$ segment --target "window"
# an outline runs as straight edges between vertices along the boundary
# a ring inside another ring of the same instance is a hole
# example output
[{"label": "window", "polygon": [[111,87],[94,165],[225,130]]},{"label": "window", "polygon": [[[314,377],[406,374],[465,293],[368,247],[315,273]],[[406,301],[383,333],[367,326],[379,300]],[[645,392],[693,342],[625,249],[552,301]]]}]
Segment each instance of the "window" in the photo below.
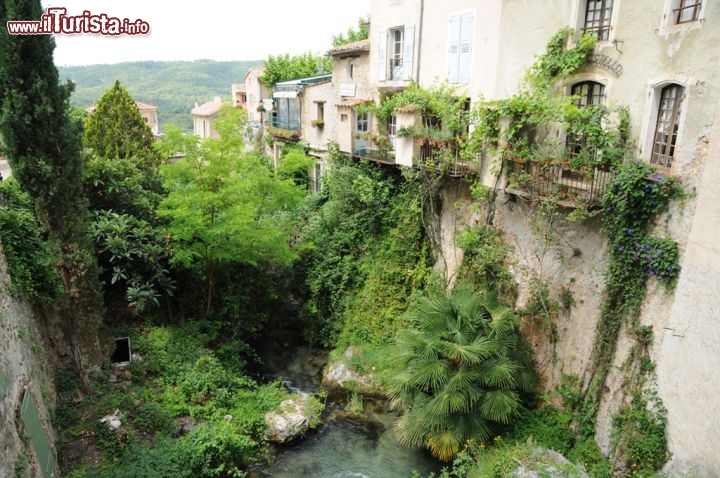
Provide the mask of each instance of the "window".
[{"label": "window", "polygon": [[449,35],[448,56],[448,83],[466,83],[470,81],[471,74],[472,47],[474,23],[474,13],[465,13],[467,14],[455,15],[450,16],[448,29]]},{"label": "window", "polygon": [[651,157],[650,162],[664,168],[671,168],[674,156],[679,126],[679,120],[684,92],[682,86],[675,84],[671,84],[666,86],[661,90],[658,108],[656,124],[654,131]]},{"label": "window", "polygon": [[406,25],[402,27],[395,27],[385,31],[380,32],[379,40],[378,61],[378,81],[395,80],[408,80],[412,79],[414,26]]},{"label": "window", "polygon": [[389,62],[390,80],[402,79],[403,55],[403,40],[404,30],[400,28],[390,30],[390,49]]},{"label": "window", "polygon": [[356,120],[356,132],[361,133],[369,133],[369,116],[367,112],[362,113],[357,113]]},{"label": "window", "polygon": [[316,121],[324,121],[324,107],[325,103],[323,102],[316,102]]},{"label": "window", "polygon": [[576,97],[575,104],[580,107],[598,105],[604,103],[604,96],[605,86],[599,83],[591,81],[578,82],[571,87],[571,96]]},{"label": "window", "polygon": [[387,123],[387,136],[392,137],[396,136],[397,126],[397,116],[393,115],[388,118]]},{"label": "window", "polygon": [[[571,94],[575,99],[575,105],[582,108],[600,105],[604,103],[605,95],[605,86],[597,82],[591,81],[585,81],[574,84],[571,88]],[[597,158],[597,150],[593,147],[587,145],[587,138],[582,134],[576,131],[572,131],[572,126],[566,136],[566,153],[568,158],[575,158],[583,154],[593,158]],[[567,171],[563,171],[563,176],[573,173]]]},{"label": "window", "polygon": [[585,18],[583,30],[596,36],[599,41],[608,40],[610,35],[611,25],[611,20],[614,0],[587,0],[585,12]]},{"label": "window", "polygon": [[702,0],[679,0],[678,7],[673,9],[673,14],[674,22],[677,24],[693,22],[699,20],[702,7]]},{"label": "window", "polygon": [[354,64],[352,63],[350,63],[348,67],[348,75],[349,79],[351,79],[353,78],[354,70]]}]

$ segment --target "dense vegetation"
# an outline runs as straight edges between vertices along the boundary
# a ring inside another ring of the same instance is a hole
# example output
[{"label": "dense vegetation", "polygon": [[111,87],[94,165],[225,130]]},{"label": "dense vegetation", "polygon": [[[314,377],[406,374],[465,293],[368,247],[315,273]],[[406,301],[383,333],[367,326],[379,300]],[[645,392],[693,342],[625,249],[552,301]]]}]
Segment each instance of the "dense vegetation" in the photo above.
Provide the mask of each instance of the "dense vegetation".
[{"label": "dense vegetation", "polygon": [[[68,112],[69,86],[60,86],[52,61],[52,42],[46,37],[3,38],[0,60],[3,138],[18,181],[3,182],[0,191],[0,231],[15,291],[40,304],[56,302],[67,318],[68,342],[77,346],[72,330],[103,310],[95,300],[102,285],[106,326],[115,336],[129,336],[139,356],[125,370],[106,365],[91,378],[75,356],[75,373],[57,373],[58,403],[54,413],[63,472],[73,477],[241,477],[267,453],[264,416],[290,394],[280,383],[260,383],[249,376],[257,360],[251,344],[271,338],[274,329],[298,330],[310,344],[335,349],[335,357],[350,347],[355,351],[350,368],[373,376],[405,414],[394,424],[397,438],[406,445],[424,447],[452,465],[442,476],[510,476],[519,464],[538,463],[540,476],[560,467],[574,477],[580,466],[537,455],[533,443],[562,453],[597,477],[610,477],[611,468],[592,438],[599,391],[612,359],[620,325],[631,325],[635,340],[634,356],[643,371],[632,385],[633,399],[614,419],[621,465],[644,477],[656,471],[667,456],[662,405],[644,386],[653,369],[647,351],[653,332],[636,321],[649,275],[672,285],[678,274],[676,243],[649,234],[653,219],[677,192],[674,183],[633,162],[619,170],[603,201],[611,255],[597,345],[593,352],[594,380],[584,390],[573,376],[549,398],[561,408],[535,396],[531,357],[517,329],[520,318],[534,314],[532,303],[525,311],[513,311],[516,289],[509,268],[509,247],[492,224],[492,194],[478,186],[472,188],[487,221],[466,230],[457,239],[466,256],[454,288],[432,268],[437,252],[437,210],[447,159],[477,155],[481,147],[500,147],[501,139],[530,139],[530,128],[555,120],[558,109],[546,97],[552,83],[580,67],[593,46],[586,40],[566,51],[562,30],[527,76],[537,95],[522,94],[502,102],[483,102],[471,112],[450,88],[424,89],[414,85],[370,108],[382,120],[396,108],[414,105],[428,120],[425,128],[399,134],[463,143],[420,168],[397,169],[348,159],[331,144],[319,194],[307,194],[307,169],[314,162],[301,147],[286,148],[277,169],[259,144],[251,152],[243,145],[244,110],[225,107],[215,125],[220,136],[202,141],[171,127],[162,142],[153,144],[127,89],[116,81],[101,97],[94,112],[82,124]],[[267,60],[266,84],[328,70],[326,58],[274,56]],[[617,147],[613,168],[623,160],[624,136],[592,129],[603,118],[573,110],[607,153]],[[111,431],[99,418],[120,411],[123,427]],[[19,110],[37,123],[40,134],[12,121]],[[24,19],[39,15],[39,3],[27,2]],[[498,112],[514,116],[507,130],[501,133]],[[33,68],[21,69],[23,47],[30,51]],[[361,28],[335,40],[343,42],[365,35]],[[549,300],[547,288],[538,287],[538,300]],[[558,212],[545,204],[540,220]],[[477,124],[474,136],[466,136],[468,122]],[[172,154],[178,161],[159,164]],[[25,88],[34,81],[45,88]]]},{"label": "dense vegetation", "polygon": [[124,84],[135,100],[157,106],[160,126],[163,131],[166,125],[172,124],[180,126],[183,131],[192,131],[192,119],[189,111],[197,105],[210,101],[216,96],[226,99],[230,97],[230,84],[235,83],[242,83],[248,70],[261,65],[261,61],[244,61],[222,62],[207,60],[162,62],[156,61],[130,62],[110,65],[66,66],[58,67],[61,79],[73,81],[75,88],[70,103],[81,108],[85,108],[97,102],[102,95],[117,80]]}]

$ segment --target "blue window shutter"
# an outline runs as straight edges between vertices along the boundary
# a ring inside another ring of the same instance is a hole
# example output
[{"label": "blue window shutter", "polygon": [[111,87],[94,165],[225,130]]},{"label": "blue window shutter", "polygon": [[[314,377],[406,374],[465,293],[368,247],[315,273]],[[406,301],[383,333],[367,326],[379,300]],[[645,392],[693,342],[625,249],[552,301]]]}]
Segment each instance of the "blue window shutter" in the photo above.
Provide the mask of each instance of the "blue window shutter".
[{"label": "blue window shutter", "polygon": [[406,80],[412,79],[413,67],[414,38],[414,26],[410,25],[406,25],[404,28],[403,47],[403,73],[402,78]]}]

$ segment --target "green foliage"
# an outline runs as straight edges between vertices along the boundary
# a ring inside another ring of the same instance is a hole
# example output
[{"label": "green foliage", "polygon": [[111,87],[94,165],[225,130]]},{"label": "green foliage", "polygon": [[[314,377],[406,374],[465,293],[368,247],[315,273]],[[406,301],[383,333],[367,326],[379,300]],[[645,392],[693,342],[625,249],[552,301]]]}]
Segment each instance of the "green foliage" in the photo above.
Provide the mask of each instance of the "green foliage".
[{"label": "green foliage", "polygon": [[315,159],[307,155],[304,148],[296,145],[285,148],[279,162],[278,173],[281,177],[291,179],[300,187],[306,187],[309,183],[309,176],[308,171],[315,163]]},{"label": "green foliage", "polygon": [[145,61],[83,66],[58,66],[60,77],[64,80],[70,80],[76,85],[71,100],[71,104],[84,108],[94,103],[118,80],[124,85],[135,99],[157,106],[161,129],[165,131],[165,125],[178,125],[183,132],[192,133],[192,118],[189,112],[196,103],[201,104],[216,96],[228,97],[228,84],[242,82],[249,68],[260,66],[261,61],[230,61],[220,62],[209,60],[198,60],[194,61]]},{"label": "green foliage", "polygon": [[420,190],[416,184],[405,182],[374,164],[351,162],[335,154],[323,179],[323,191],[309,199],[306,222],[300,238],[304,246],[302,261],[310,296],[305,308],[306,334],[310,340],[328,345],[335,344],[341,331],[345,344],[369,341],[387,341],[397,329],[411,291],[422,287],[427,273],[427,251],[421,223],[419,202]]},{"label": "green foliage", "polygon": [[498,229],[486,226],[478,226],[466,229],[459,234],[456,239],[457,245],[464,251],[464,259],[459,275],[463,279],[473,282],[483,287],[498,290],[501,298],[507,303],[513,303],[516,288],[514,280],[508,269],[510,247],[503,240]]},{"label": "green foliage", "polygon": [[15,478],[25,478],[29,470],[29,466],[27,458],[23,455],[21,455],[16,458],[14,465],[14,474]]},{"label": "green foliage", "polygon": [[160,436],[166,436],[171,434],[175,427],[175,423],[172,415],[168,409],[157,403],[153,402],[146,402],[137,407],[131,419],[134,427],[142,433],[153,434]]},{"label": "green foliage", "polygon": [[11,178],[0,182],[0,242],[8,264],[8,271],[12,280],[12,292],[17,295],[21,295],[36,303],[47,303],[59,296],[61,289],[59,278],[53,267],[54,255],[49,244],[43,239],[40,227],[34,213],[31,199],[21,191],[17,182]]},{"label": "green foliage", "polygon": [[124,87],[116,80],[114,85],[103,94],[95,108],[88,116],[85,121],[84,136],[84,144],[102,158],[115,159],[127,159],[133,157],[141,159],[141,165],[147,168],[156,166],[158,159],[153,148],[153,135],[149,126],[145,123],[135,102]]},{"label": "green foliage", "polygon": [[519,360],[519,336],[515,330],[516,318],[510,309],[500,306],[493,292],[476,291],[467,285],[459,285],[446,296],[422,298],[413,309],[409,328],[398,334],[394,354],[397,359],[397,372],[389,387],[389,395],[393,403],[405,409],[404,414],[395,424],[395,434],[403,445],[427,447],[437,458],[448,460],[455,456],[468,439],[488,440],[498,425],[506,425],[515,421],[522,407],[520,393],[532,391],[534,383],[533,376],[523,361]]},{"label": "green foliage", "polygon": [[571,427],[573,416],[569,411],[561,411],[550,405],[546,404],[542,407],[526,412],[522,415],[508,435],[508,440],[515,440],[520,443],[531,439],[533,443],[566,455],[572,450],[575,443],[575,435]]},{"label": "green foliage", "polygon": [[168,135],[165,149],[185,152],[185,156],[176,163],[167,165],[161,170],[169,196],[160,204],[159,214],[168,221],[168,232],[175,250],[171,263],[188,269],[205,281],[207,293],[206,314],[211,312],[216,283],[222,283],[224,269],[234,265],[290,264],[296,256],[289,243],[292,232],[292,222],[288,212],[298,206],[306,192],[291,180],[271,171],[266,157],[244,152],[242,138],[243,113],[240,109],[224,108],[215,124],[219,134],[217,139],[206,139],[201,143],[195,138],[184,137],[177,134]]},{"label": "green foliage", "polygon": [[546,92],[556,82],[565,78],[587,63],[594,49],[596,42],[595,36],[589,34],[585,35],[571,48],[566,48],[570,36],[573,32],[572,28],[566,27],[560,30],[551,37],[546,46],[546,50],[528,70],[526,79],[533,88],[541,92]]},{"label": "green foliage", "polygon": [[148,168],[145,160],[134,157],[123,159],[110,159],[88,154],[85,160],[85,189],[90,201],[90,209],[94,211],[105,210],[110,210],[120,214],[128,214],[149,222],[153,223],[157,220],[155,211],[162,198],[162,188],[158,168],[154,167]]},{"label": "green foliage", "polygon": [[637,161],[633,161],[623,166],[615,175],[603,199],[605,214],[603,232],[610,238],[610,261],[606,282],[606,292],[601,311],[597,337],[593,356],[596,362],[596,373],[604,376],[612,360],[615,342],[623,320],[632,320],[631,325],[635,325],[640,307],[646,291],[648,277],[655,276],[669,287],[673,286],[679,273],[678,252],[677,244],[673,240],[654,237],[648,234],[656,215],[666,208],[670,199],[679,194],[679,189],[674,179],[656,173],[650,165]]},{"label": "green foliage", "polygon": [[358,25],[357,30],[353,29],[352,27],[348,29],[346,33],[341,33],[332,36],[332,45],[335,47],[351,43],[362,40],[367,39],[369,34],[369,19],[360,17],[362,18],[358,18]]},{"label": "green foliage", "polygon": [[[130,335],[134,348],[145,360],[130,365],[131,382],[109,383],[107,376],[100,377],[94,394],[84,399],[79,398],[77,380],[72,376],[58,375],[59,410],[73,410],[72,420],[56,421],[60,447],[70,438],[94,433],[105,456],[100,465],[90,464],[84,469],[87,477],[216,477],[243,476],[249,465],[264,453],[265,412],[276,409],[289,394],[280,383],[260,385],[218,358],[209,348],[218,346],[219,331],[204,321],[178,323],[171,327],[149,326],[141,330],[123,331]],[[99,418],[118,409],[123,413],[121,433],[110,432],[105,424],[99,423]],[[172,439],[171,434],[177,430],[176,418],[182,420],[185,435]],[[119,373],[111,369],[109,373]]]},{"label": "green foliage", "polygon": [[207,478],[241,477],[246,475],[243,471],[249,463],[249,456],[257,444],[249,437],[238,432],[237,427],[229,422],[220,422],[211,426],[201,425],[196,428],[188,435],[181,440],[179,446],[183,450],[182,454],[192,476]]},{"label": "green foliage", "polygon": [[175,287],[168,270],[171,253],[169,242],[169,236],[161,234],[144,221],[131,216],[110,211],[97,211],[89,228],[95,242],[98,258],[102,266],[107,288],[124,287],[127,303],[132,311],[139,313],[159,304],[160,295],[171,295]]},{"label": "green foliage", "polygon": [[621,409],[619,413],[614,416],[613,423],[617,430],[616,439],[621,443],[616,443],[622,451],[621,457],[625,460],[625,467],[631,477],[646,477],[651,476],[662,467],[669,457],[666,434],[667,417],[665,409],[656,394],[651,396],[651,404],[640,394],[636,394],[630,403]]},{"label": "green foliage", "polygon": [[270,54],[264,63],[264,72],[260,79],[266,87],[271,88],[278,82],[330,73],[332,70],[332,61],[330,57],[322,55],[316,55],[310,52],[300,55],[291,57],[288,53],[275,56]]}]

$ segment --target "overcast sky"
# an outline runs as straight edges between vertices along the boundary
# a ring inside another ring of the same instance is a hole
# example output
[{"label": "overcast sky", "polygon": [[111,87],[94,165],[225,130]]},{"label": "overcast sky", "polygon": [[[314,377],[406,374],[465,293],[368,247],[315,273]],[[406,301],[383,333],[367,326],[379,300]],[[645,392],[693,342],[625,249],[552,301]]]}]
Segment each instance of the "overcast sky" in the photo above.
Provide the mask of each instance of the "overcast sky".
[{"label": "overcast sky", "polygon": [[357,18],[370,14],[370,0],[197,0],[189,3],[171,0],[42,0],[43,7],[65,7],[68,15],[82,15],[85,9],[94,15],[106,14],[110,17],[127,18],[131,21],[141,19],[150,24],[150,34],[146,35],[112,37],[92,34],[70,35],[56,35],[55,65],[83,65],[148,60],[160,61],[210,59],[221,61],[236,60],[262,60],[269,54],[298,54],[306,52],[323,53],[329,49],[332,35],[343,32],[357,24]]}]

